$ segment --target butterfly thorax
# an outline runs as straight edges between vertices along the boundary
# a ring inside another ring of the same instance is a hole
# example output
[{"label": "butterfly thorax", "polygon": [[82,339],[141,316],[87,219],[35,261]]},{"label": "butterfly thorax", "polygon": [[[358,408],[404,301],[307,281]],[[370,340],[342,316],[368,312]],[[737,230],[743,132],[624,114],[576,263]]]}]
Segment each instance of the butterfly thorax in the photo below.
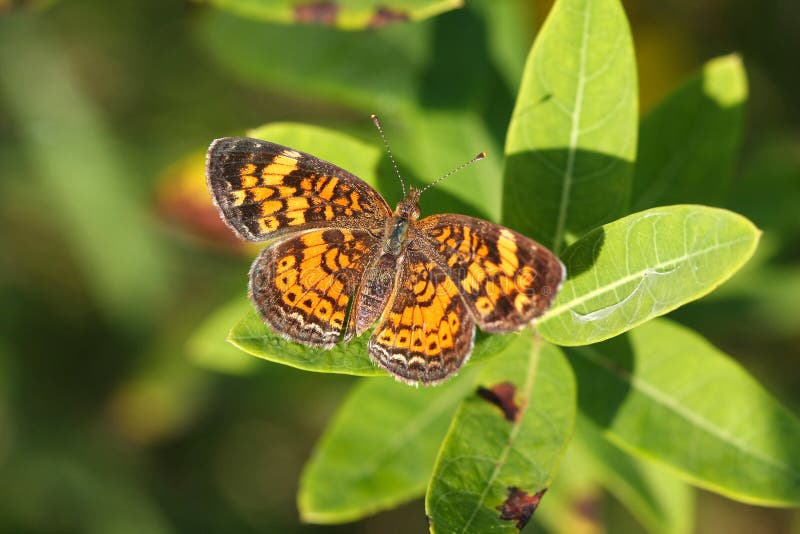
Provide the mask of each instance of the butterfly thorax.
[{"label": "butterfly thorax", "polygon": [[420,214],[418,204],[419,190],[411,188],[408,194],[404,199],[400,201],[387,228],[384,239],[383,248],[384,253],[390,253],[396,256],[400,256],[404,247],[410,226],[416,221]]}]

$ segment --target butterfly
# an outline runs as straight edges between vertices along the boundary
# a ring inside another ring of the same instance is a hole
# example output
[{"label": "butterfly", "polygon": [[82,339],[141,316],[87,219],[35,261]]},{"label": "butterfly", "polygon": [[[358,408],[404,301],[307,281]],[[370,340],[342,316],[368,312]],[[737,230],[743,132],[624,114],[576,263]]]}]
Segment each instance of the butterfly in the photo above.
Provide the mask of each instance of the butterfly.
[{"label": "butterfly", "polygon": [[360,335],[377,323],[367,344],[370,359],[399,380],[411,384],[437,385],[458,371],[472,353],[476,325],[486,332],[498,333],[519,330],[544,313],[551,304],[565,276],[565,268],[555,255],[538,243],[508,228],[481,219],[455,214],[437,214],[420,219],[419,189],[410,188],[394,210],[376,190],[346,170],[306,153],[271,142],[244,137],[226,137],[213,141],[207,155],[207,184],[223,221],[241,238],[251,241],[269,241],[250,269],[249,296],[266,324],[285,339],[307,345],[329,348]]}]

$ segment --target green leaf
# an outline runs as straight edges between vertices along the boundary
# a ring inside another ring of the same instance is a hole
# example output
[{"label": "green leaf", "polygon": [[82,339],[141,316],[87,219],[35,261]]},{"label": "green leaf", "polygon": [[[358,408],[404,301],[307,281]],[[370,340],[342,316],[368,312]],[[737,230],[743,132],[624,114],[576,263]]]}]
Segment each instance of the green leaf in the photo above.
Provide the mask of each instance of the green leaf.
[{"label": "green leaf", "polygon": [[562,345],[583,345],[610,338],[708,293],[735,273],[752,256],[761,234],[747,219],[726,210],[694,205],[678,205],[655,208],[634,214],[594,230],[570,247],[562,257],[567,269],[568,277],[554,303],[539,324],[539,331],[549,341]]},{"label": "green leaf", "polygon": [[300,513],[304,521],[315,523],[337,523],[351,521],[397,505],[422,495],[430,476],[439,446],[446,433],[449,422],[460,401],[473,386],[475,372],[462,372],[458,377],[437,388],[413,388],[387,379],[362,381],[351,392],[325,431],[302,475],[298,498]]},{"label": "green leaf", "polygon": [[605,518],[605,528],[614,531],[613,523],[609,524],[606,514],[586,513],[586,510],[605,508],[603,503],[607,499],[601,488],[607,489],[649,532],[677,534],[692,531],[694,515],[694,492],[689,486],[656,464],[630,455],[609,442],[592,422],[579,413],[576,422],[575,431],[560,468],[555,482],[546,495],[546,505],[536,511],[535,519],[550,531],[556,533],[591,532],[602,530]]},{"label": "green leaf", "polygon": [[345,2],[321,2],[313,0],[204,0],[220,8],[247,17],[286,24],[322,24],[346,30],[355,30],[373,27],[381,27],[392,22],[415,21],[434,16],[449,10],[461,7],[463,0],[349,0]]},{"label": "green leaf", "polygon": [[[759,319],[758,324],[762,331],[776,334],[791,339],[800,331],[800,266],[763,266],[731,281],[736,287],[726,295],[730,300],[747,298],[747,316]],[[731,321],[734,313],[741,317],[741,309],[730,307]]]},{"label": "green leaf", "polygon": [[[402,153],[415,154],[413,161],[406,162],[399,156],[401,167],[414,169],[412,173],[405,173],[409,183],[421,187],[453,166],[462,162],[464,153],[471,155],[474,147],[486,147],[492,142],[483,126],[473,114],[433,113],[424,116],[412,111],[400,125],[393,121],[389,125],[405,126],[397,140]],[[380,192],[390,201],[400,199],[401,189],[399,181],[384,150],[376,144],[367,144],[349,135],[325,128],[298,123],[271,123],[246,132],[248,136],[278,143],[307,152],[341,167],[361,178]],[[468,169],[460,172],[457,180],[447,181],[428,191],[420,204],[426,212],[455,211],[499,218],[500,202],[500,187],[498,181],[486,180],[486,175],[499,175],[499,161],[481,166],[480,170]],[[381,140],[371,121],[366,121],[377,144]],[[436,140],[458,138],[444,148]]]},{"label": "green leaf", "polygon": [[[495,221],[500,221],[502,194],[502,158],[492,156],[499,153],[499,149],[489,133],[481,117],[477,114],[469,111],[416,110],[388,124],[401,126],[400,135],[391,135],[393,152],[400,162],[401,168],[409,183],[418,187],[423,187],[481,151],[489,152],[489,157],[460,171],[455,175],[425,192],[420,201],[422,217],[434,213],[461,213]],[[399,199],[400,195],[396,177],[387,171],[381,174],[381,191],[397,191],[390,197]]]},{"label": "green leaf", "polygon": [[217,310],[206,319],[192,334],[187,342],[186,349],[190,359],[199,366],[216,371],[231,374],[246,374],[255,368],[258,361],[225,341],[232,324],[236,323],[251,308],[242,290],[242,295]]},{"label": "green leaf", "polygon": [[432,532],[517,532],[514,520],[501,520],[499,508],[507,498],[512,486],[532,496],[550,485],[569,440],[575,415],[575,394],[573,378],[565,359],[558,349],[523,335],[503,357],[495,359],[483,369],[477,380],[485,393],[502,384],[513,388],[516,412],[505,415],[498,405],[477,394],[467,397],[457,412],[438,457],[426,498],[426,508]]},{"label": "green leaf", "polygon": [[506,223],[550,247],[558,254],[566,240],[571,240],[598,225],[608,222],[625,211],[629,198],[637,138],[637,85],[632,40],[624,12],[618,0],[558,0],[542,27],[527,61],[517,102],[507,135],[504,201]]},{"label": "green leaf", "polygon": [[368,333],[356,338],[346,344],[338,344],[329,350],[304,345],[286,340],[266,326],[258,314],[253,309],[232,328],[227,340],[240,349],[260,358],[309,371],[346,374],[361,376],[379,376],[387,374],[369,360],[367,350]]},{"label": "green leaf", "polygon": [[[200,36],[222,68],[230,70],[244,80],[293,97],[328,101],[360,109],[366,114],[375,113],[382,117],[393,115],[404,118],[410,110],[422,108],[457,111],[473,108],[476,101],[484,97],[490,74],[483,20],[472,10],[466,8],[420,24],[391,26],[378,32],[350,33],[336,31],[329,28],[268,25],[218,12],[209,13],[201,21]],[[270,54],[269,61],[264,60],[264,50],[281,52]]]},{"label": "green leaf", "polygon": [[[212,12],[201,20],[200,32],[210,52],[223,68],[233,71],[240,78],[254,84],[297,97],[335,102],[383,115],[406,107],[416,99],[419,75],[428,60],[431,23],[394,25],[378,32],[360,33],[345,33],[328,28],[272,25],[235,17],[223,12]],[[272,51],[266,61],[264,51]],[[392,68],[386,68],[388,60]]]},{"label": "green leaf", "polygon": [[601,428],[610,440],[631,453],[657,461],[688,482],[737,500],[766,506],[797,506],[800,502],[800,421],[783,407],[735,362],[692,331],[665,320],[656,320],[631,331],[629,335],[601,344],[569,350],[568,354],[579,382],[579,404],[582,412]]},{"label": "green leaf", "polygon": [[637,211],[661,204],[690,203],[721,205],[728,190],[740,144],[744,105],[747,98],[747,78],[739,55],[727,55],[707,62],[700,73],[670,95],[643,119],[640,128],[640,140],[633,189],[633,206]]},{"label": "green leaf", "polygon": [[526,56],[533,40],[535,15],[533,5],[526,0],[506,0],[502,2],[491,0],[484,0],[473,3],[470,7],[477,10],[487,25],[487,39],[488,51],[492,58],[492,62],[498,70],[500,75],[509,88],[517,88],[522,77]]},{"label": "green leaf", "polygon": [[592,475],[605,487],[652,533],[676,534],[692,532],[694,525],[694,498],[692,490],[683,482],[653,463],[627,454],[604,438],[595,424],[580,413],[576,421],[575,435],[572,444],[589,463]]},{"label": "green leaf", "polygon": [[[732,191],[731,207],[754,221],[758,226],[776,237],[790,257],[796,249],[796,244],[800,239],[800,219],[797,215],[797,207],[800,203],[800,138],[790,134],[770,139],[754,148],[737,179],[736,186]],[[776,198],[776,192],[780,193],[780,202]]]},{"label": "green leaf", "polygon": [[[367,343],[371,334],[371,330],[345,344],[340,343],[330,349],[308,346],[286,340],[267,327],[255,311],[252,310],[233,327],[227,339],[238,348],[255,356],[274,362],[309,371],[364,376],[381,376],[387,373],[376,365],[368,357]],[[476,363],[505,351],[518,334],[492,335],[477,332],[474,348],[467,365]]]}]

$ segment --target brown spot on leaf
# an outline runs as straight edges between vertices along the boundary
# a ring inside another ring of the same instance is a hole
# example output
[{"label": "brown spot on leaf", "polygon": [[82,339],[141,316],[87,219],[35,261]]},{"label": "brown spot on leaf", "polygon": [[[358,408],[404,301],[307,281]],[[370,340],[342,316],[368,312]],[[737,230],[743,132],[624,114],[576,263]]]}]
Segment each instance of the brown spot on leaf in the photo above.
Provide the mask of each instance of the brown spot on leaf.
[{"label": "brown spot on leaf", "polygon": [[405,22],[409,20],[409,16],[406,12],[392,10],[392,9],[381,7],[375,13],[370,20],[369,25],[370,27],[377,28],[385,26],[392,23],[401,22]]},{"label": "brown spot on leaf", "polygon": [[538,492],[532,495],[516,487],[508,487],[508,498],[499,506],[496,509],[500,511],[500,518],[503,520],[516,520],[516,527],[520,530],[524,528],[529,521],[538,506],[541,499],[548,488],[545,488]]},{"label": "brown spot on leaf", "polygon": [[506,419],[511,422],[516,421],[519,413],[519,405],[515,402],[514,397],[516,392],[516,388],[512,382],[503,382],[493,386],[489,389],[479,387],[477,391],[478,396],[498,406],[502,411]]},{"label": "brown spot on leaf", "polygon": [[295,20],[300,23],[307,24],[335,25],[338,7],[334,2],[326,1],[319,2],[312,2],[296,5],[294,9]]}]

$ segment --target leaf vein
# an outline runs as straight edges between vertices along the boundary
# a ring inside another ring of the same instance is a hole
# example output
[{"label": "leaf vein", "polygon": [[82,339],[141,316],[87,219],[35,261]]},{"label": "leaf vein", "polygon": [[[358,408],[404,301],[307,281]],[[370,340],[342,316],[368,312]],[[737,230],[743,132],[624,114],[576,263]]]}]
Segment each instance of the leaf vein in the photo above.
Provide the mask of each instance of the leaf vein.
[{"label": "leaf vein", "polygon": [[720,427],[663,392],[653,385],[621,368],[609,358],[591,347],[581,347],[576,350],[585,354],[590,359],[635,388],[641,393],[655,401],[657,405],[661,405],[702,430],[735,448],[738,452],[743,453],[754,459],[775,470],[789,474],[795,478],[800,480],[800,472],[788,465],[780,463],[758,451],[748,448],[747,443],[740,440],[726,429]]},{"label": "leaf vein", "polygon": [[540,322],[556,317],[575,307],[590,301],[595,298],[616,290],[620,287],[644,277],[649,273],[653,273],[661,269],[679,267],[681,263],[724,248],[729,248],[746,241],[751,241],[751,237],[747,236],[684,254],[671,260],[653,265],[629,274],[611,283],[595,289],[552,308],[541,318]]}]

